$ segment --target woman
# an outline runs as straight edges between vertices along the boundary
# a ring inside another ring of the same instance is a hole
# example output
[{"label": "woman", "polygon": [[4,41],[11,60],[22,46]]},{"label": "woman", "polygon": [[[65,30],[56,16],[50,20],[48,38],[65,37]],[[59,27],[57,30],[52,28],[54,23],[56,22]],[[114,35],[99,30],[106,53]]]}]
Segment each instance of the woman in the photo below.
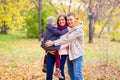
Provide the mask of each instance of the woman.
[{"label": "woman", "polygon": [[[64,79],[58,79],[61,80],[65,80],[64,68],[66,59],[68,52],[67,51],[69,50],[66,50],[68,46],[68,44],[63,44],[65,45],[61,45],[61,47],[59,51],[59,53],[61,56],[60,66],[62,77],[63,75]],[[60,30],[62,30],[68,26],[67,24],[67,20],[65,15],[60,15],[57,20],[58,28]],[[61,37],[65,37],[63,36],[65,35],[61,36]]]},{"label": "woman", "polygon": [[[50,53],[48,53],[46,58],[47,70],[47,74],[46,79],[48,80],[52,80],[53,70],[54,70],[53,67],[54,69],[55,59],[56,61],[55,55],[54,55]],[[57,26],[58,30],[62,30],[67,28],[66,16],[62,15],[60,15],[57,20],[57,23],[58,27]],[[64,67],[67,55],[61,55],[60,67],[62,75],[64,78],[62,79],[58,79],[61,80],[65,80]]]}]

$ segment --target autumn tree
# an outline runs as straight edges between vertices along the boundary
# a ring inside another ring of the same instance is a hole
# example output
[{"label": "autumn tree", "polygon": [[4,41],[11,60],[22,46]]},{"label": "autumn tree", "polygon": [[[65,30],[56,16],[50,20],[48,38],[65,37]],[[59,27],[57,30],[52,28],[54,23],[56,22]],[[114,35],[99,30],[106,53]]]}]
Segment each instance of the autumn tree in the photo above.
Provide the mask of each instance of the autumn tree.
[{"label": "autumn tree", "polygon": [[42,26],[42,0],[33,0],[34,3],[38,12],[38,29],[39,27],[38,34],[38,40],[40,41],[42,37],[43,33]]},{"label": "autumn tree", "polygon": [[[101,0],[100,2],[104,4],[105,4],[104,7],[102,7],[100,12],[103,12],[103,13],[100,14],[103,16],[101,17],[106,18],[106,21],[105,22],[102,27],[98,36],[100,38],[102,35],[103,31],[106,26],[106,25],[110,23],[110,21],[112,21],[113,18],[118,16],[119,18],[119,15],[117,15],[119,11],[120,14],[119,10],[118,12],[120,5],[120,1],[118,0],[109,0],[106,2],[105,0],[105,3],[103,3]],[[109,15],[108,13],[104,13],[104,12],[105,12],[108,11],[109,9]],[[101,4],[100,3],[100,5],[101,5]],[[116,12],[117,12],[117,13],[116,14]],[[102,14],[105,14],[103,15]],[[115,15],[116,15],[116,16],[115,17]],[[108,17],[106,17],[106,16],[107,16]],[[111,23],[112,23],[113,22],[111,22]]]},{"label": "autumn tree", "polygon": [[84,0],[82,1],[86,4],[84,5],[88,4],[88,7],[86,7],[87,15],[88,13],[89,25],[89,43],[92,43],[93,41],[93,39],[94,33],[97,27],[96,28],[96,23],[101,22],[103,23],[100,23],[104,25],[102,26],[98,26],[101,27],[101,31],[100,29],[99,32],[100,30],[99,37],[101,37],[101,35],[103,31],[103,30],[105,27],[109,22],[112,18],[112,15],[116,10],[117,12],[116,8],[120,6],[118,6],[119,0],[104,0],[106,1],[100,0]]},{"label": "autumn tree", "polygon": [[1,7],[0,6],[1,10],[0,12],[1,16],[0,15],[1,19],[0,22],[1,20],[0,25],[0,29],[1,29],[0,33],[5,34],[7,34],[7,29],[6,20],[2,18],[4,17],[8,14],[6,13],[7,9],[6,6],[5,8],[6,2],[6,0],[2,0],[0,5]]},{"label": "autumn tree", "polygon": [[32,3],[27,1],[27,0],[22,1],[20,0],[21,1],[15,0],[16,1],[8,0],[1,0],[0,3],[1,1],[0,6],[0,27],[4,27],[6,24],[7,28],[9,28],[11,30],[21,29],[24,28],[25,23],[25,19],[27,15],[27,12],[33,8],[34,7],[29,4]]}]

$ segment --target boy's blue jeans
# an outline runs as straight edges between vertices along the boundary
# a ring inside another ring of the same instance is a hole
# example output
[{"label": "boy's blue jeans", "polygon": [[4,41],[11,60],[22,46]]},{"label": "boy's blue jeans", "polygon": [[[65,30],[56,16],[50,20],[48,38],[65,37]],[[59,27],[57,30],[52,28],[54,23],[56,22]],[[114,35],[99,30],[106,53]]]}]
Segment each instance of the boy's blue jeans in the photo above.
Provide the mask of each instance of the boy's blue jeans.
[{"label": "boy's blue jeans", "polygon": [[80,56],[80,57],[76,59],[71,61],[68,59],[67,58],[68,71],[69,77],[70,75],[71,80],[83,80],[82,73],[82,68],[83,56]]}]

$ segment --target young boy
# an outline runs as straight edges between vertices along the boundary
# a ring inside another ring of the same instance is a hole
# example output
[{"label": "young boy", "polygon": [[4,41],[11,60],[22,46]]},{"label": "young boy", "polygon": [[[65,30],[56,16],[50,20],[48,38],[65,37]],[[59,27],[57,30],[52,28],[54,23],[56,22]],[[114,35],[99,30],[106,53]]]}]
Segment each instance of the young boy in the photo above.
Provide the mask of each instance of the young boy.
[{"label": "young boy", "polygon": [[[57,29],[56,23],[56,19],[53,17],[51,16],[47,18],[47,23],[46,30],[44,34],[44,38],[41,45],[42,48],[45,49],[46,53],[48,53],[48,52],[54,55],[55,55],[56,59],[56,70],[54,74],[56,76],[59,78],[63,78],[62,74],[61,76],[60,63],[60,56],[58,52],[58,51],[60,48],[60,46],[55,46],[47,47],[45,46],[45,42],[48,40],[53,40],[51,41],[59,39],[60,36],[68,32],[68,29],[67,28],[61,31]],[[45,55],[44,60],[43,72],[46,72],[46,67],[45,69],[46,65],[46,57]]]}]

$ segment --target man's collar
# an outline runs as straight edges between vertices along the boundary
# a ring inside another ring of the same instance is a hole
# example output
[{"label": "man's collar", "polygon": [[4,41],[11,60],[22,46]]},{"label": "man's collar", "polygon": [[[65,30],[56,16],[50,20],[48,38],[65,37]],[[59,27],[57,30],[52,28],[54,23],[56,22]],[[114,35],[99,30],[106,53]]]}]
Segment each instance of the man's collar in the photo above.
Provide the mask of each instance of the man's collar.
[{"label": "man's collar", "polygon": [[81,23],[80,22],[80,21],[77,17],[72,27],[73,28]]}]

